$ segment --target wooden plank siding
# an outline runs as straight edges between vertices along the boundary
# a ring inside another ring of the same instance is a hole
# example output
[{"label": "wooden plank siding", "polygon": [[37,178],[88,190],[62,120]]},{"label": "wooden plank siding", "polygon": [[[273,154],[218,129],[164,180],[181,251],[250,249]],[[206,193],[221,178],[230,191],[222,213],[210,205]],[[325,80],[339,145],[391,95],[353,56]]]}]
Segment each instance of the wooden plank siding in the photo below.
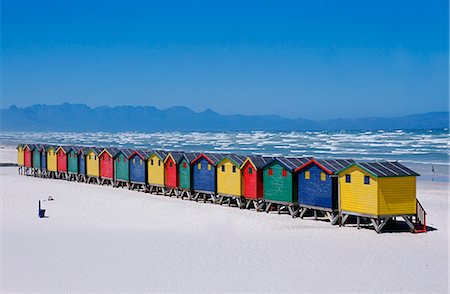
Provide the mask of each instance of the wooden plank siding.
[{"label": "wooden plank siding", "polygon": [[217,166],[217,193],[220,194],[230,195],[237,196],[241,196],[243,191],[242,190],[242,179],[240,167],[235,164],[228,158],[224,158]]},{"label": "wooden plank siding", "polygon": [[18,145],[17,148],[18,153],[17,154],[17,163],[19,166],[23,166],[24,164],[24,150],[23,145]]},{"label": "wooden plank siding", "polygon": [[79,165],[78,156],[77,152],[73,149],[71,149],[68,153],[68,172],[72,174],[78,174],[79,172]]},{"label": "wooden plank siding", "polygon": [[412,176],[400,177],[378,178],[378,215],[391,215],[416,214],[416,177]]},{"label": "wooden plank siding", "polygon": [[[360,214],[371,215],[378,215],[378,203],[377,199],[378,185],[378,179],[369,173],[356,166],[351,166],[343,172],[339,174],[340,196],[340,200],[341,210]],[[370,184],[364,184],[364,176],[370,176]],[[346,175],[351,175],[351,183],[346,183]]]},{"label": "wooden plank siding", "polygon": [[158,156],[158,155],[154,153],[152,154],[151,154],[147,161],[148,175],[147,181],[150,185],[163,186],[164,186],[164,166],[163,159]]},{"label": "wooden plank siding", "polygon": [[32,155],[32,166],[35,168],[41,168],[41,154],[39,148],[39,146],[35,146],[37,147],[33,148]]},{"label": "wooden plank siding", "polygon": [[[271,201],[290,203],[297,203],[297,185],[293,178],[292,172],[285,169],[282,165],[275,161],[271,164],[265,167],[263,172],[264,194],[264,199]],[[285,173],[285,176],[282,175]]]},{"label": "wooden plank siding", "polygon": [[55,172],[57,171],[57,161],[56,148],[52,146],[49,146],[47,149],[47,170]]},{"label": "wooden plank siding", "polygon": [[178,166],[179,174],[179,186],[181,189],[190,190],[192,186],[191,171],[191,167],[189,162],[185,159],[183,159]]},{"label": "wooden plank siding", "polygon": [[88,176],[95,177],[99,177],[100,175],[99,163],[98,154],[92,149],[88,151],[86,155],[86,172]]}]

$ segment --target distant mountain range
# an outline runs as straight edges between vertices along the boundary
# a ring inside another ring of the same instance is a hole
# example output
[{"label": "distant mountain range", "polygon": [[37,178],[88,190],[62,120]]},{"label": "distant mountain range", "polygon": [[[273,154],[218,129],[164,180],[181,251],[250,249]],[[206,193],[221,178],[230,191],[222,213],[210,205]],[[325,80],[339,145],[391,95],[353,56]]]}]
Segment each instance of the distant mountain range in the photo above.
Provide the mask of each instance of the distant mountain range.
[{"label": "distant mountain range", "polygon": [[110,132],[121,131],[247,131],[252,130],[285,131],[326,130],[363,130],[386,129],[428,129],[449,128],[449,112],[434,112],[397,117],[374,117],[347,119],[315,120],[301,119],[289,119],[274,115],[221,115],[209,109],[199,113],[185,107],[173,107],[162,110],[149,106],[128,106],[108,107],[104,106],[92,108],[82,104],[71,104],[65,103],[60,105],[45,105],[39,104],[21,108],[14,106],[4,109],[0,109],[1,124],[0,129],[4,131],[74,131],[78,132],[93,131],[106,131]]}]

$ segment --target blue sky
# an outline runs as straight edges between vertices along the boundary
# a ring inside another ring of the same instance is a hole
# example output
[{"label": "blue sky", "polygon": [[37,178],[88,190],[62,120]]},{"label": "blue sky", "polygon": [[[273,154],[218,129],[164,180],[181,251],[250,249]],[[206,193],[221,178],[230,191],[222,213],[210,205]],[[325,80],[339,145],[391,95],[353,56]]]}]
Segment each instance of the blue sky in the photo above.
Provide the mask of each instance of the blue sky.
[{"label": "blue sky", "polygon": [[2,0],[2,91],[1,108],[11,105],[26,106],[36,103],[58,104],[63,102],[85,103],[91,106],[108,105],[152,105],[162,109],[181,104],[200,112],[208,107],[222,114],[276,114],[288,117],[302,117],[315,119],[370,116],[390,116],[448,110],[448,0],[420,1],[367,1],[363,0],[347,1],[302,0],[296,1],[22,1]]}]

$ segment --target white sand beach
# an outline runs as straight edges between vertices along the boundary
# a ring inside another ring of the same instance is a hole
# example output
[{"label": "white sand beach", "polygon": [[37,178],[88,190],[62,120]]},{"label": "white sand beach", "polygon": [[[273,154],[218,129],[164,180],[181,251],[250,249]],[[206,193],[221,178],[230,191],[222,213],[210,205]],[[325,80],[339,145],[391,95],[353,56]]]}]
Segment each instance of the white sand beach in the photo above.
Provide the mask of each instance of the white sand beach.
[{"label": "white sand beach", "polygon": [[[293,219],[286,215],[260,213],[224,206],[200,203],[102,186],[22,176],[18,175],[16,167],[0,167],[1,196],[2,248],[1,288],[3,292],[62,292],[139,291],[224,292],[232,291],[275,292],[366,292],[448,293],[449,264],[448,255],[448,184],[443,182],[418,181],[418,197],[428,213],[427,223],[433,230],[423,234],[412,234],[408,232],[376,234],[372,229],[357,230],[354,226],[338,227],[323,221]],[[14,149],[0,149],[0,162],[16,162],[16,154]],[[37,202],[50,196],[56,200],[43,202],[49,218],[39,219],[37,215]]]}]

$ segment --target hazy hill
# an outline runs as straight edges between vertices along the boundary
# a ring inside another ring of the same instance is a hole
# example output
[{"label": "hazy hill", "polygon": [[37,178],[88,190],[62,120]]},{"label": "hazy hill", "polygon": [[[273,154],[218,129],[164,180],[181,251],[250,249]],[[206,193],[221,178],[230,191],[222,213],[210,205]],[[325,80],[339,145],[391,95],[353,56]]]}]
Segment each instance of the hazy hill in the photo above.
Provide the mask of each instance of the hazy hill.
[{"label": "hazy hill", "polygon": [[260,130],[274,131],[317,130],[398,129],[419,129],[446,128],[449,124],[449,112],[436,112],[389,118],[375,117],[347,119],[337,119],[317,121],[304,119],[289,119],[274,115],[249,116],[245,115],[221,115],[209,109],[203,112],[197,113],[186,107],[174,107],[162,110],[149,106],[128,106],[108,107],[104,106],[92,108],[82,104],[71,104],[66,103],[59,105],[44,105],[40,104],[22,108],[14,106],[0,110],[1,122],[1,130],[6,131],[139,131],[233,131]]}]

